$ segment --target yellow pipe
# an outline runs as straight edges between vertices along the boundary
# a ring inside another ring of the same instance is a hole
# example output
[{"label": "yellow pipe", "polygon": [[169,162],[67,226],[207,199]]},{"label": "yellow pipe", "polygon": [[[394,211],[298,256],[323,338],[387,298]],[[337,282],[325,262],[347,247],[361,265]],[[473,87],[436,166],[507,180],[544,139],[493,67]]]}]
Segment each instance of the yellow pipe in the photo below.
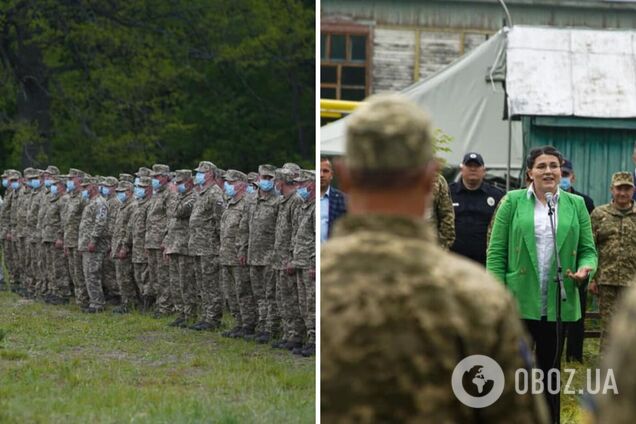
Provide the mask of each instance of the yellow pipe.
[{"label": "yellow pipe", "polygon": [[320,99],[320,105],[321,111],[327,112],[344,113],[350,113],[359,106],[363,102],[326,99]]}]

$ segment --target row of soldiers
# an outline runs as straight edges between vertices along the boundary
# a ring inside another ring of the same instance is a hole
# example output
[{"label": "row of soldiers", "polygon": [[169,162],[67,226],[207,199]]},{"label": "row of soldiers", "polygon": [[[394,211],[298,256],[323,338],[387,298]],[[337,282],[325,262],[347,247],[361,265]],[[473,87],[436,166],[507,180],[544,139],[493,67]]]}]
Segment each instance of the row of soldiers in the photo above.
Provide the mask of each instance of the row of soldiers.
[{"label": "row of soldiers", "polygon": [[3,241],[3,253],[13,290],[24,296],[56,304],[68,303],[72,295],[84,313],[104,312],[107,303],[114,303],[113,313],[127,313],[134,309],[152,311],[157,318],[177,313],[176,319],[168,325],[197,330],[215,330],[220,328],[224,311],[229,310],[236,325],[223,336],[252,340],[290,350],[299,355],[312,356],[315,352],[315,173],[290,162],[279,168],[266,163],[247,175],[237,170],[221,170],[209,161],[202,161],[194,171],[186,169],[171,172],[168,165],[156,164],[150,169],[142,166],[134,176],[120,173],[119,178],[91,176],[82,170],[71,168],[67,175],[61,175],[57,166],[44,169],[6,170],[2,176],[5,198],[0,217],[0,236]]}]

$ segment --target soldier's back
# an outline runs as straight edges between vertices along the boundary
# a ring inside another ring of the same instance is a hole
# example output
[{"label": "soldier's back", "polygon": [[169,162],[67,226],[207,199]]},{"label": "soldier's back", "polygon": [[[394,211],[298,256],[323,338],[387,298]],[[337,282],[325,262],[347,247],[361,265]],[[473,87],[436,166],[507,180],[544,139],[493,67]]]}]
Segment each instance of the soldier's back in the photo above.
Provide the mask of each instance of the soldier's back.
[{"label": "soldier's back", "polygon": [[475,422],[476,411],[459,402],[451,390],[451,374],[459,361],[472,354],[488,354],[502,366],[507,384],[501,397],[495,404],[478,412],[485,422],[544,422],[546,408],[529,395],[519,396],[514,393],[514,371],[528,365],[519,349],[526,341],[514,303],[504,287],[487,274],[483,268],[437,247],[427,225],[411,218],[372,216],[347,216],[337,224],[333,238],[323,246],[321,258],[322,312],[321,366],[322,396],[322,418],[329,422],[359,421],[364,422]]}]

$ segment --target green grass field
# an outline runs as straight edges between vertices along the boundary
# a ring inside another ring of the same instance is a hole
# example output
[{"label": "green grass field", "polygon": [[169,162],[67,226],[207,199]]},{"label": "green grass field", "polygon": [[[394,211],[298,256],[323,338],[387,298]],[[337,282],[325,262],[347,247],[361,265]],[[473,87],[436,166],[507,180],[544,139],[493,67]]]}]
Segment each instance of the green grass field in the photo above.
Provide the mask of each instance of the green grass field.
[{"label": "green grass field", "polygon": [[315,358],[299,358],[287,352],[245,341],[222,338],[218,332],[198,332],[167,327],[170,319],[157,319],[137,313],[125,316],[114,315],[109,312],[95,315],[81,313],[76,306],[52,306],[23,299],[12,293],[0,292],[0,422],[5,423],[243,423],[248,422],[313,423],[315,412]]}]

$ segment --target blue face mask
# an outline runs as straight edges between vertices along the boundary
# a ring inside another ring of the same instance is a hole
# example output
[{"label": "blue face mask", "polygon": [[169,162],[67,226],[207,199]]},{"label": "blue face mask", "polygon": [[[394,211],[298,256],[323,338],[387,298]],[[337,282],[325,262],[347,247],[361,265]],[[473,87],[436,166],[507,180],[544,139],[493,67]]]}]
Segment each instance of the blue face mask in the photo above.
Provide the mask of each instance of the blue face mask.
[{"label": "blue face mask", "polygon": [[53,181],[49,179],[45,179],[44,184],[45,182],[45,187],[48,188],[49,188],[53,185]]},{"label": "blue face mask", "polygon": [[161,186],[159,179],[153,178],[152,181],[152,188],[156,190],[160,188]]},{"label": "blue face mask", "polygon": [[205,181],[205,173],[199,172],[197,172],[195,176],[195,183],[199,185],[204,185]]},{"label": "blue face mask", "polygon": [[3,179],[2,180],[2,185],[4,188],[8,188],[9,182],[7,181],[9,180],[5,178]]},{"label": "blue face mask", "polygon": [[38,179],[34,179],[30,180],[30,186],[35,189],[39,188],[41,185],[41,181]]},{"label": "blue face mask", "polygon": [[82,190],[81,193],[82,198],[86,199],[87,201],[89,198],[89,194],[88,190]]},{"label": "blue face mask", "polygon": [[255,192],[255,188],[250,184],[251,185],[248,185],[246,190],[248,194],[249,193],[253,193]]},{"label": "blue face mask", "polygon": [[560,181],[560,187],[561,189],[566,191],[570,189],[571,187],[571,177],[562,177]]},{"label": "blue face mask", "polygon": [[139,187],[135,187],[134,191],[134,195],[136,198],[141,199],[145,198],[146,194],[146,192],[144,188]]},{"label": "blue face mask", "polygon": [[235,187],[227,182],[224,182],[224,190],[226,195],[230,197],[234,197],[236,194],[236,192]]},{"label": "blue face mask", "polygon": [[66,183],[67,192],[68,191],[70,192],[75,190],[75,182],[73,180],[68,180]]},{"label": "blue face mask", "polygon": [[123,203],[127,200],[127,196],[125,192],[117,192],[116,195],[118,200],[122,203]]},{"label": "blue face mask", "polygon": [[182,183],[177,186],[177,188],[179,193],[185,193],[186,191],[186,187],[184,183]]},{"label": "blue face mask", "polygon": [[261,190],[268,192],[270,191],[274,188],[274,184],[273,180],[260,180],[259,182],[259,186]]},{"label": "blue face mask", "polygon": [[298,189],[297,188],[296,192],[303,200],[307,200],[307,199],[309,196],[309,192],[306,187],[302,187]]},{"label": "blue face mask", "polygon": [[110,188],[106,187],[101,187],[100,190],[101,194],[105,197],[107,197],[110,193]]},{"label": "blue face mask", "polygon": [[137,176],[134,180],[134,185],[137,186],[138,186],[139,182],[140,182],[140,178],[138,177]]},{"label": "blue face mask", "polygon": [[20,183],[16,181],[12,182],[11,185],[12,189],[17,190],[19,189],[20,185]]},{"label": "blue face mask", "polygon": [[50,191],[53,195],[57,195],[58,191],[58,186],[56,185],[51,185],[50,187]]}]

